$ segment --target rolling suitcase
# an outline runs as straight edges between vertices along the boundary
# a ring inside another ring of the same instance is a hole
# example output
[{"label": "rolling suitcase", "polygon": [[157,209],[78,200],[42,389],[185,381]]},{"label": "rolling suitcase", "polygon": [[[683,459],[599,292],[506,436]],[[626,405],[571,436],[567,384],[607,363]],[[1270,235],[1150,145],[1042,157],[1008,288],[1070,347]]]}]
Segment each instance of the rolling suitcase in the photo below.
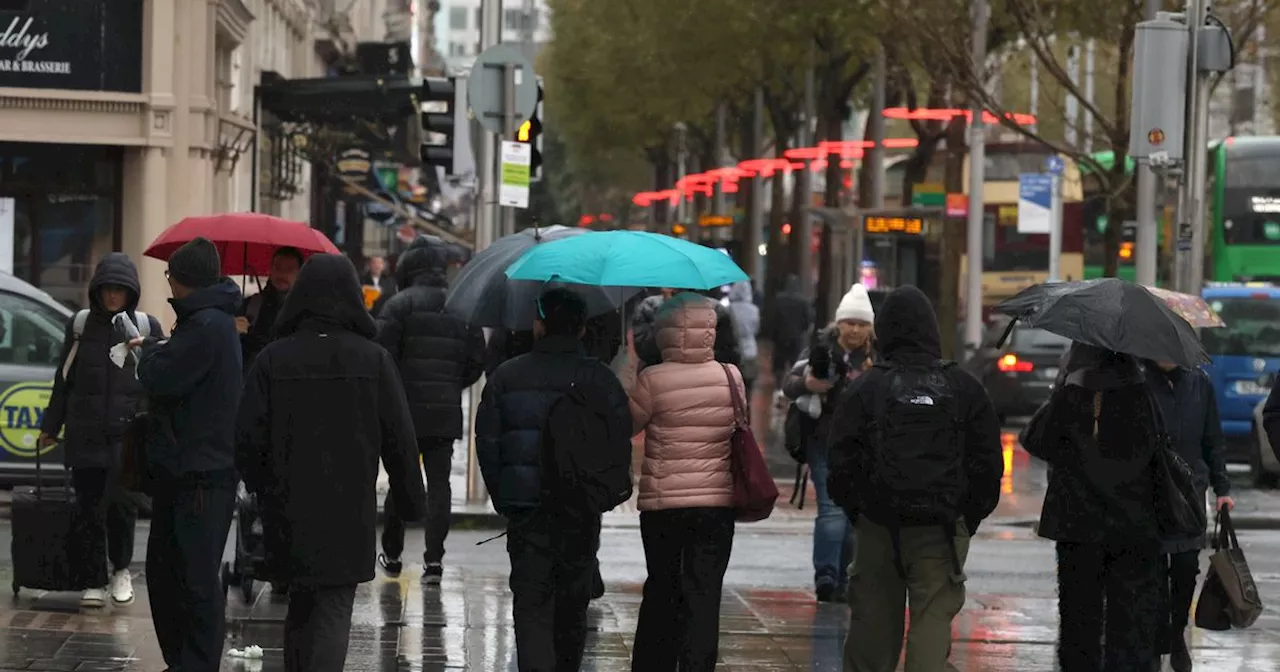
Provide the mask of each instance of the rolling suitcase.
[{"label": "rolling suitcase", "polygon": [[67,548],[67,542],[76,519],[75,495],[69,484],[70,474],[61,488],[44,486],[41,468],[40,449],[36,449],[36,485],[14,488],[11,508],[13,576],[12,588],[15,597],[22,587],[53,591],[68,591],[81,589],[73,583]]}]

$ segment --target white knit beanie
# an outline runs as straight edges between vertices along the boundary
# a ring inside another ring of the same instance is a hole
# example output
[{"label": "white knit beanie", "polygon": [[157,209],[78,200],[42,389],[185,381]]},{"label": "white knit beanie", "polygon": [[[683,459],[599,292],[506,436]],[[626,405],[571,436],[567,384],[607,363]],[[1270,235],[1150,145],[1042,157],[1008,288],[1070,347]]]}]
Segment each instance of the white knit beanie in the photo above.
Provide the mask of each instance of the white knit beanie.
[{"label": "white knit beanie", "polygon": [[853,285],[850,289],[842,298],[835,312],[834,321],[839,322],[845,320],[859,320],[874,324],[875,316],[866,288],[859,283]]}]

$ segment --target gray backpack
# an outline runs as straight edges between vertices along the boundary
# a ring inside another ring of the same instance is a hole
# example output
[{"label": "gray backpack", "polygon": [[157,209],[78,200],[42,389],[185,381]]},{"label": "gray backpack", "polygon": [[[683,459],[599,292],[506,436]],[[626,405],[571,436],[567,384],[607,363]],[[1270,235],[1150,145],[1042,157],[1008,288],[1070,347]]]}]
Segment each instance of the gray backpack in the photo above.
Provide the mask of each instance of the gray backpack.
[{"label": "gray backpack", "polygon": [[[76,313],[73,320],[72,346],[62,368],[63,379],[67,380],[78,351],[79,343],[84,331],[90,311],[85,308]],[[137,321],[137,327],[141,337],[150,337],[150,319],[146,313],[139,311],[134,311],[134,316]]]}]

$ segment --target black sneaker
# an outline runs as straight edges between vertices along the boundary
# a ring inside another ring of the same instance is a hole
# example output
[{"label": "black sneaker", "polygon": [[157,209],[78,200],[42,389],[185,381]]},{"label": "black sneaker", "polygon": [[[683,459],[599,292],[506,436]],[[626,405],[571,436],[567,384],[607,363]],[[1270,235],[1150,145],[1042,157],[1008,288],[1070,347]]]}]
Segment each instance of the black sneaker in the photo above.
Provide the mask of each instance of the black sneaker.
[{"label": "black sneaker", "polygon": [[834,602],[836,597],[837,589],[837,584],[833,581],[828,580],[818,581],[815,590],[817,602],[826,603]]},{"label": "black sneaker", "polygon": [[378,563],[388,575],[397,576],[401,573],[403,566],[401,561],[397,558],[389,558],[383,553],[378,554]]},{"label": "black sneaker", "polygon": [[593,577],[593,581],[591,597],[592,600],[600,599],[605,593],[605,587],[601,576],[598,569]]},{"label": "black sneaker", "polygon": [[1192,672],[1193,668],[1193,661],[1183,632],[1178,631],[1173,633],[1172,644],[1172,650],[1170,654],[1170,667],[1175,672]]},{"label": "black sneaker", "polygon": [[430,563],[425,566],[424,571],[423,580],[426,585],[440,585],[442,578],[443,568],[440,563]]}]

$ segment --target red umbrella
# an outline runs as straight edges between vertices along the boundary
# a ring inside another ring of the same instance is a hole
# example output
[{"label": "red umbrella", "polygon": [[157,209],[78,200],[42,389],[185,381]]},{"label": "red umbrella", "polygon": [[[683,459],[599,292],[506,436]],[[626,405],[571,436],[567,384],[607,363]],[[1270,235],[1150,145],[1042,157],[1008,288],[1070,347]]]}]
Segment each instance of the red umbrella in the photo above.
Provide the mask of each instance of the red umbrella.
[{"label": "red umbrella", "polygon": [[186,218],[165,230],[145,251],[143,255],[165,261],[182,245],[198,237],[205,237],[217,245],[221,257],[223,273],[230,276],[237,275],[265,276],[269,274],[272,256],[280,247],[295,247],[305,258],[317,253],[341,254],[335,245],[321,232],[304,224],[264,214],[243,212]]}]

